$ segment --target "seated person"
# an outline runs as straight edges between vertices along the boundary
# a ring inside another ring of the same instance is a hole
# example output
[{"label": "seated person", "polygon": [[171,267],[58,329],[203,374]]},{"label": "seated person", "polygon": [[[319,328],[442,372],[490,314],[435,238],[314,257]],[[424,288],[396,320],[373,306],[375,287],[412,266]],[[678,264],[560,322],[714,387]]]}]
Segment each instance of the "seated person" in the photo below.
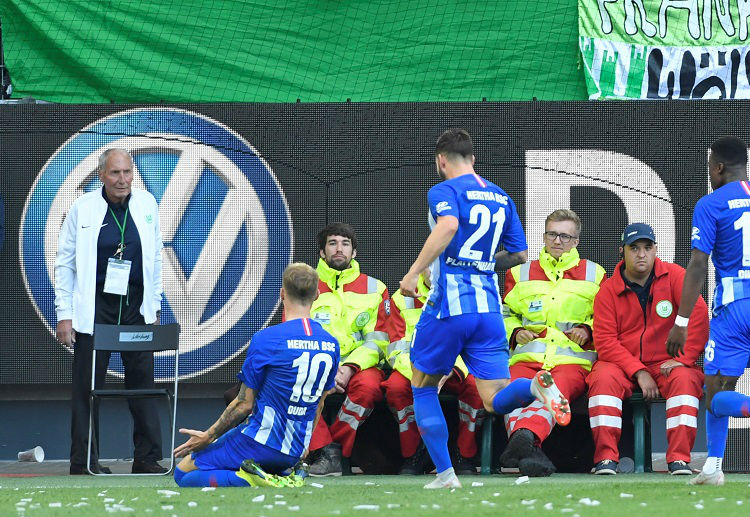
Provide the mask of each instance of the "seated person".
[{"label": "seated person", "polygon": [[[284,271],[281,296],[287,321],[257,332],[253,337],[239,377],[242,383],[238,394],[214,424],[206,431],[180,429],[181,433],[189,435],[188,441],[174,449],[175,457],[184,457],[175,469],[174,478],[179,486],[298,486],[302,481],[295,475],[285,479],[278,477],[295,466],[308,448],[315,424],[320,417],[326,393],[333,388],[340,355],[338,341],[310,317],[310,308],[318,293],[318,275],[314,269],[302,263],[294,263]],[[240,424],[249,416],[248,423]]]},{"label": "seated person", "polygon": [[618,444],[621,433],[622,400],[631,396],[635,387],[640,387],[646,400],[662,397],[666,398],[666,421],[668,446],[666,458],[671,475],[690,475],[690,455],[696,436],[698,411],[704,377],[696,362],[708,338],[708,312],[706,303],[699,297],[689,322],[689,335],[684,352],[673,358],[667,352],[665,341],[674,323],[681,297],[685,270],[678,265],[661,261],[656,255],[657,249],[653,229],[644,223],[633,223],[624,230],[620,252],[624,259],[616,266],[613,277],[604,284],[594,300],[594,337],[597,345],[598,359],[588,377],[590,422],[595,444],[595,474],[615,475],[619,458]]},{"label": "seated person", "polygon": [[[423,474],[428,455],[415,421],[411,383],[412,373],[410,358],[410,343],[431,286],[429,269],[425,269],[420,276],[417,287],[419,298],[405,297],[399,290],[392,297],[389,334],[394,341],[388,346],[388,360],[393,370],[388,379],[381,384],[385,391],[385,397],[388,405],[396,417],[399,425],[399,436],[402,455],[405,459],[400,474]],[[476,474],[476,470],[470,459],[477,454],[476,433],[485,415],[482,400],[477,390],[474,377],[468,374],[467,366],[459,356],[451,373],[443,379],[442,389],[457,396],[459,417],[457,447],[453,450],[452,461],[455,472],[460,475]]]}]

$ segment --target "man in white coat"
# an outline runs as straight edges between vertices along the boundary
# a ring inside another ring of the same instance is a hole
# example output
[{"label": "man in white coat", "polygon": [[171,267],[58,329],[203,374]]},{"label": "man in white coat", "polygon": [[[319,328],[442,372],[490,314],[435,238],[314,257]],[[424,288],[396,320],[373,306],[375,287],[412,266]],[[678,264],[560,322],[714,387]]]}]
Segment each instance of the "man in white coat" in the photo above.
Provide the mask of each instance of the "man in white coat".
[{"label": "man in white coat", "polygon": [[[158,323],[162,296],[162,240],[159,224],[158,203],[148,191],[130,188],[133,178],[133,158],[124,149],[108,149],[100,156],[98,175],[104,187],[83,195],[74,202],[61,228],[55,265],[55,302],[57,317],[56,337],[60,342],[74,350],[72,373],[71,475],[88,473],[86,462],[88,444],[89,394],[92,371],[93,332],[95,323],[132,325]],[[134,473],[162,473],[167,471],[157,462],[162,459],[160,424],[153,399],[129,399],[129,408],[134,420]],[[121,354],[125,372],[126,389],[146,389],[154,387],[154,364],[152,352],[126,352]],[[109,361],[109,352],[100,352],[95,367],[96,387],[103,385]],[[98,463],[98,426],[93,434],[91,471],[95,473],[111,473]]]}]

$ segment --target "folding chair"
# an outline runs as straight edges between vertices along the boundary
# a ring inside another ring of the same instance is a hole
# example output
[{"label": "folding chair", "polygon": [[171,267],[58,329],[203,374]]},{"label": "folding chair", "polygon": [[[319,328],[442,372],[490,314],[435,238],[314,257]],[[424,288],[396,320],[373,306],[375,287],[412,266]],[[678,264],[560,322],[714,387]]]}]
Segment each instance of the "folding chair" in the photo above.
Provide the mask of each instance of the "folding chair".
[{"label": "folding chair", "polygon": [[[140,473],[136,474],[119,474],[144,476],[165,475],[171,473],[174,467],[174,457],[171,453],[175,446],[176,415],[178,380],[179,334],[180,328],[178,323],[164,325],[95,325],[93,343],[91,388],[89,400],[90,419],[88,436],[87,469],[91,475],[101,475],[91,471],[92,436],[94,425],[94,407],[96,399],[166,398],[170,409],[171,430],[170,465],[168,471],[163,474]],[[147,351],[156,352],[174,350],[174,385],[172,394],[168,389],[96,389],[95,384],[96,351],[124,352]]]}]

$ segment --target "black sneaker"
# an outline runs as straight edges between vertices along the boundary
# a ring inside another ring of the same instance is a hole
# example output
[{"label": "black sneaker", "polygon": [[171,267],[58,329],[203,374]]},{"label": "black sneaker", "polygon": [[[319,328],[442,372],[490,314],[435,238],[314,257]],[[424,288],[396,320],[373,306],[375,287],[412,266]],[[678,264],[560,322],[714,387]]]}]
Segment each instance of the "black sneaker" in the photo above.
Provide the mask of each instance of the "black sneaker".
[{"label": "black sneaker", "polygon": [[594,475],[615,475],[617,471],[618,462],[611,460],[601,460],[594,468]]},{"label": "black sneaker", "polygon": [[343,471],[342,466],[342,454],[341,445],[333,442],[322,448],[316,460],[310,464],[309,471],[309,475],[314,477],[337,476],[341,476]]},{"label": "black sneaker", "polygon": [[508,443],[499,460],[501,467],[516,468],[519,466],[519,460],[531,456],[534,445],[534,433],[527,429],[519,429],[512,434]]},{"label": "black sneaker", "polygon": [[476,469],[471,459],[462,456],[456,447],[452,456],[452,464],[456,475],[476,475],[477,473]]},{"label": "black sneaker", "polygon": [[131,471],[132,473],[149,474],[163,474],[167,473],[168,469],[162,466],[157,462],[153,460],[134,460]]},{"label": "black sneaker", "polygon": [[556,471],[556,467],[546,455],[540,447],[533,447],[531,456],[519,460],[518,465],[520,474],[531,477],[547,477]]},{"label": "black sneaker", "polygon": [[[69,472],[70,475],[90,475],[89,471],[86,468],[85,464],[71,464]],[[107,467],[105,467],[98,463],[91,465],[91,472],[94,474],[111,474],[111,470]]]},{"label": "black sneaker", "polygon": [[678,460],[668,463],[668,470],[671,475],[692,475],[692,470],[689,465],[685,462],[681,460]]},{"label": "black sneaker", "polygon": [[427,454],[426,448],[423,442],[421,442],[413,455],[405,458],[404,459],[399,475],[422,475],[425,470],[425,461]]}]

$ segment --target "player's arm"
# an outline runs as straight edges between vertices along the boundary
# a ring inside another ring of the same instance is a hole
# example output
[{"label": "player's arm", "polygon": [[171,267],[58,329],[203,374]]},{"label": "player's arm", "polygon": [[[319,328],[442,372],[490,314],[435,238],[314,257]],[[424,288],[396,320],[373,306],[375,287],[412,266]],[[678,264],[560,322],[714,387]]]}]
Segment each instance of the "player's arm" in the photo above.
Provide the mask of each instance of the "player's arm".
[{"label": "player's arm", "polygon": [[[704,284],[707,272],[709,255],[697,248],[693,248],[691,254],[691,258],[686,270],[677,317],[689,319],[692,313]],[[679,325],[675,324],[670,331],[666,342],[667,352],[673,357],[684,353],[684,345],[687,338],[688,328],[686,325]]]},{"label": "player's arm", "polygon": [[419,274],[436,259],[437,259],[450,243],[458,229],[458,218],[451,215],[439,216],[435,226],[425,242],[417,258],[409,270],[400,283],[401,292],[406,296],[414,297],[418,297],[417,286]]},{"label": "player's arm", "polygon": [[256,394],[256,390],[248,388],[243,382],[236,398],[229,404],[216,422],[207,431],[199,431],[190,429],[180,428],[179,432],[190,436],[187,442],[177,447],[172,453],[177,457],[181,457],[204,448],[226,432],[233,428],[245,419],[252,411],[254,406]]},{"label": "player's arm", "polygon": [[496,261],[495,269],[496,271],[509,269],[517,265],[527,262],[528,258],[528,250],[525,250],[511,253],[506,250],[501,250],[494,257]]}]

